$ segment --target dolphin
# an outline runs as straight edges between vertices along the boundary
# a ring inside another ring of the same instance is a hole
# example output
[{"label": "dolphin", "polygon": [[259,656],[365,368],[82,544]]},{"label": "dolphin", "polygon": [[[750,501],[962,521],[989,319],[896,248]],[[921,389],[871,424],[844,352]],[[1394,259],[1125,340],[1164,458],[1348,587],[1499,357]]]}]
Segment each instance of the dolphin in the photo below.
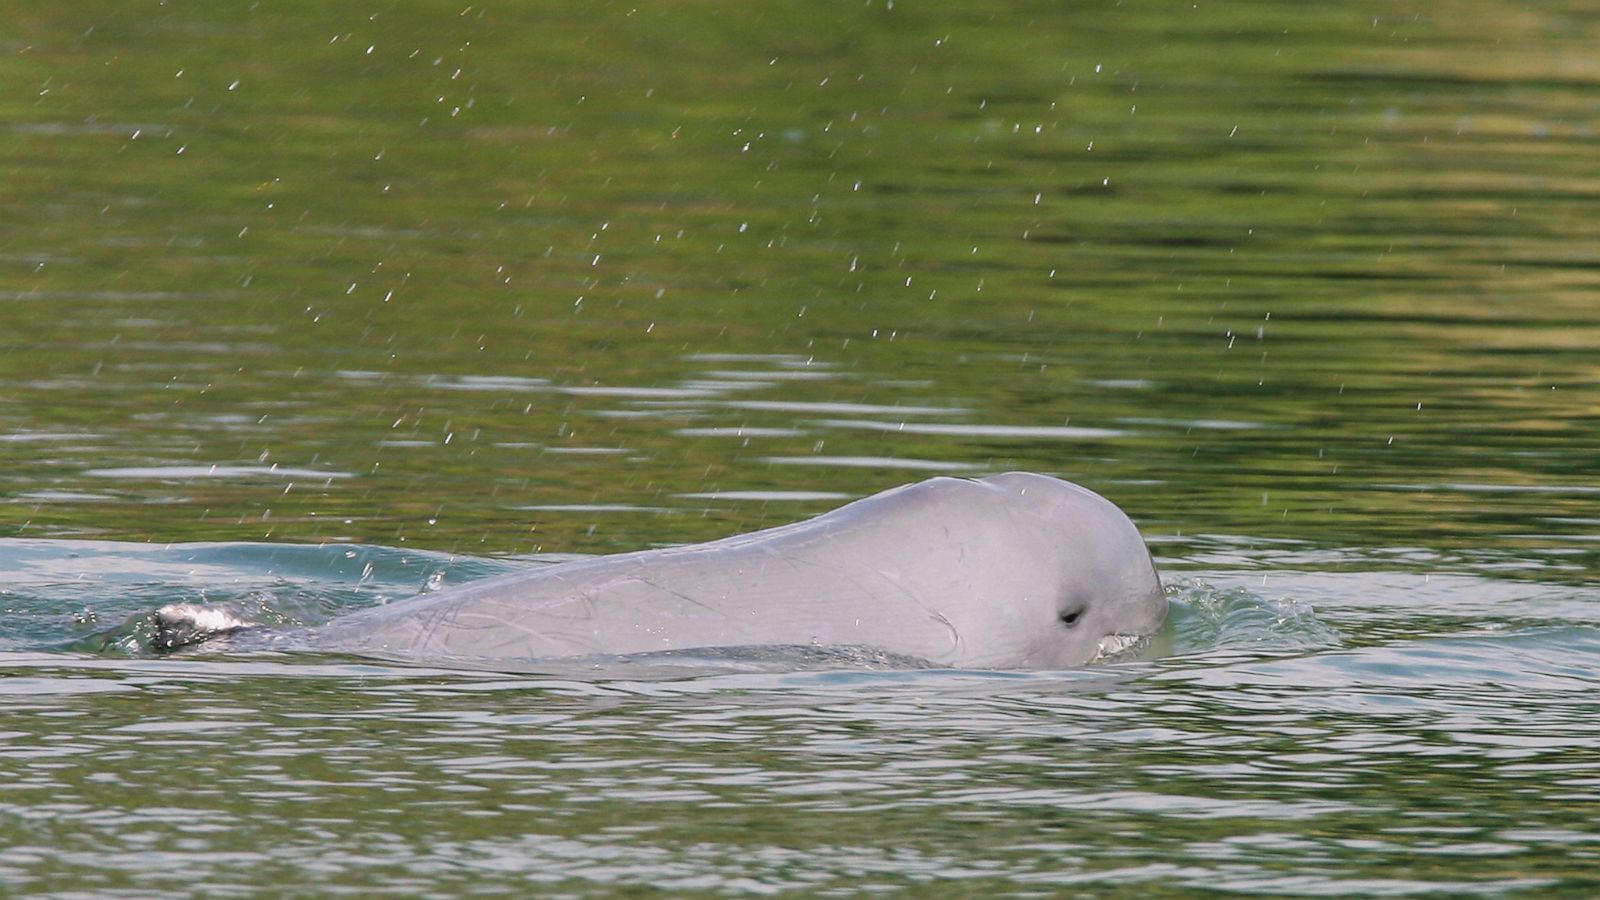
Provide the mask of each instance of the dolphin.
[{"label": "dolphin", "polygon": [[[1014,472],[975,479],[940,477],[883,491],[808,520],[704,543],[589,558],[500,575],[342,616],[304,632],[296,643],[310,650],[410,661],[530,661],[740,647],[789,646],[866,648],[954,668],[1057,669],[1079,666],[1128,647],[1161,628],[1168,606],[1158,573],[1137,528],[1116,505],[1086,488],[1050,476]],[[172,647],[251,626],[206,607],[179,604],[155,612],[159,646]]]}]

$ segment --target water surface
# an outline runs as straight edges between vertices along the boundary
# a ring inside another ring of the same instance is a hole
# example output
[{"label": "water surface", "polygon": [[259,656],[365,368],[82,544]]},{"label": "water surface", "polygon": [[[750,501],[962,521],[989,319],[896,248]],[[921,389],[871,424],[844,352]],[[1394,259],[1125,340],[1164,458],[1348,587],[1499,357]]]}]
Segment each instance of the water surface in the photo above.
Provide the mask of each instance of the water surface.
[{"label": "water surface", "polygon": [[[308,3],[1,5],[0,177],[0,881],[11,893],[616,891],[1009,893],[1592,894],[1596,854],[1600,377],[1600,151],[1600,16],[1582,3],[1337,4],[969,3],[958,9],[877,0],[848,7],[413,4],[369,9]],[[1173,620],[1145,657],[1066,673],[951,672],[873,663],[769,668],[732,658],[678,670],[451,671],[289,654],[159,656],[140,643],[143,615],[168,602],[234,603],[296,623],[529,564],[702,540],[792,521],[908,480],[1014,469],[1051,472],[1104,492],[1140,523],[1173,590]]]}]

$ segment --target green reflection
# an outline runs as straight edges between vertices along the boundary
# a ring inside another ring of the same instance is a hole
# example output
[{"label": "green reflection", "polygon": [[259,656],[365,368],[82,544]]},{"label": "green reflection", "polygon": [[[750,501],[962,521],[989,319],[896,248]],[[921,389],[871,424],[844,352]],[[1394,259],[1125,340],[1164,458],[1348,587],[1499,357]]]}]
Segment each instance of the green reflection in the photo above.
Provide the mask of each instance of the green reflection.
[{"label": "green reflection", "polygon": [[[819,512],[828,502],[726,502],[683,497],[717,490],[870,492],[929,470],[774,464],[771,457],[876,457],[1058,472],[1109,493],[1172,548],[1200,534],[1301,540],[1315,546],[1428,547],[1463,559],[1582,570],[1593,565],[1596,346],[1593,105],[1592,14],[1579,7],[1464,2],[1403,16],[1387,4],[1312,9],[1271,4],[866,4],[838,7],[412,4],[375,11],[306,3],[8,5],[0,77],[23,88],[0,101],[0,204],[0,527],[8,533],[169,540],[344,540],[484,553],[620,549],[705,538]],[[1096,429],[1102,437],[884,431],[836,424],[932,420],[972,425]],[[947,408],[952,414],[813,413],[787,402]],[[646,514],[523,508],[598,504],[662,510]]]}]

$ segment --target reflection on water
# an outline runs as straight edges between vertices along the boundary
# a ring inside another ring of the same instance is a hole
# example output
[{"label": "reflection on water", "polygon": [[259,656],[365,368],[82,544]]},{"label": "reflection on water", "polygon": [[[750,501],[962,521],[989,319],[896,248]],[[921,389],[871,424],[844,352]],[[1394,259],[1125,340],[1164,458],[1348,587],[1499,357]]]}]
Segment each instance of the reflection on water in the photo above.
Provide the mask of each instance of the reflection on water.
[{"label": "reflection on water", "polygon": [[696,499],[767,501],[822,501],[851,499],[851,495],[838,492],[814,491],[715,491],[687,493],[679,496]]},{"label": "reflection on water", "polygon": [[[135,659],[13,652],[0,656],[13,736],[0,752],[15,776],[3,807],[14,821],[47,822],[72,839],[45,843],[15,830],[0,860],[15,887],[67,870],[85,887],[127,883],[147,890],[275,875],[285,884],[472,885],[475,890],[529,885],[859,889],[862,881],[900,887],[958,878],[966,885],[1014,891],[1037,885],[1206,887],[1279,893],[1441,890],[1454,893],[1585,884],[1585,863],[1570,854],[1592,839],[1594,728],[1588,703],[1600,654],[1600,633],[1587,626],[1440,629],[1438,634],[1350,646],[1300,599],[1270,600],[1239,585],[1182,587],[1175,596],[1174,655],[1062,673],[984,673],[828,664],[820,671],[763,672],[736,658],[537,675],[432,670],[274,655]],[[1381,608],[1408,606],[1424,575],[1355,583],[1347,598],[1377,620]],[[268,561],[271,547],[231,550],[242,572]],[[363,550],[399,581],[399,551]],[[1460,578],[1451,589],[1493,593],[1495,582]]]},{"label": "reflection on water", "polygon": [[954,473],[982,468],[978,463],[884,457],[840,456],[776,456],[762,457],[760,461],[775,465],[791,465],[856,468],[899,469]]},{"label": "reflection on water", "polygon": [[231,481],[256,478],[301,478],[322,479],[330,482],[334,479],[353,477],[351,472],[332,472],[276,466],[211,465],[207,466],[171,466],[107,468],[86,470],[81,473],[87,477],[120,478],[147,480],[169,480],[185,482],[195,479],[217,478]]},{"label": "reflection on water", "polygon": [[[0,121],[0,446],[0,881],[15,892],[341,891],[995,892],[1594,893],[1597,422],[1596,17],[1586,6],[1461,0],[1404,11],[1385,4],[862,4],[828,14],[767,4],[399,7],[141,6],[90,1],[10,11],[0,69],[15,95]],[[147,612],[168,602],[232,605],[281,624],[303,623],[521,565],[709,539],[794,520],[908,480],[1013,469],[1058,473],[1107,494],[1140,522],[1174,591],[1172,624],[1144,657],[1067,673],[970,673],[792,660],[786,672],[728,659],[611,671],[443,672],[279,653],[150,655]]]}]

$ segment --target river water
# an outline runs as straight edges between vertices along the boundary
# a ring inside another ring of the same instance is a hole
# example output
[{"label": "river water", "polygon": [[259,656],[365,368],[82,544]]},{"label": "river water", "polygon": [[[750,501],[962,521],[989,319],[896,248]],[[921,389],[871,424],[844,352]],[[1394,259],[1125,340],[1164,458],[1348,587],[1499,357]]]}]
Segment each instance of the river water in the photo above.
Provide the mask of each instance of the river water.
[{"label": "river water", "polygon": [[[804,5],[93,3],[0,6],[0,293],[0,890],[7,894],[688,893],[1477,894],[1589,895],[1600,888],[1600,451],[1600,16],[1587,4],[1016,3]],[[1172,619],[1143,656],[1066,672],[984,672],[733,658],[666,672],[621,667],[486,673],[297,654],[152,653],[145,615],[167,602],[225,603],[285,622],[308,622],[487,574],[583,555],[688,543],[796,520],[908,480],[1018,469],[1053,473],[1101,491],[1139,522],[1170,588]]]}]

